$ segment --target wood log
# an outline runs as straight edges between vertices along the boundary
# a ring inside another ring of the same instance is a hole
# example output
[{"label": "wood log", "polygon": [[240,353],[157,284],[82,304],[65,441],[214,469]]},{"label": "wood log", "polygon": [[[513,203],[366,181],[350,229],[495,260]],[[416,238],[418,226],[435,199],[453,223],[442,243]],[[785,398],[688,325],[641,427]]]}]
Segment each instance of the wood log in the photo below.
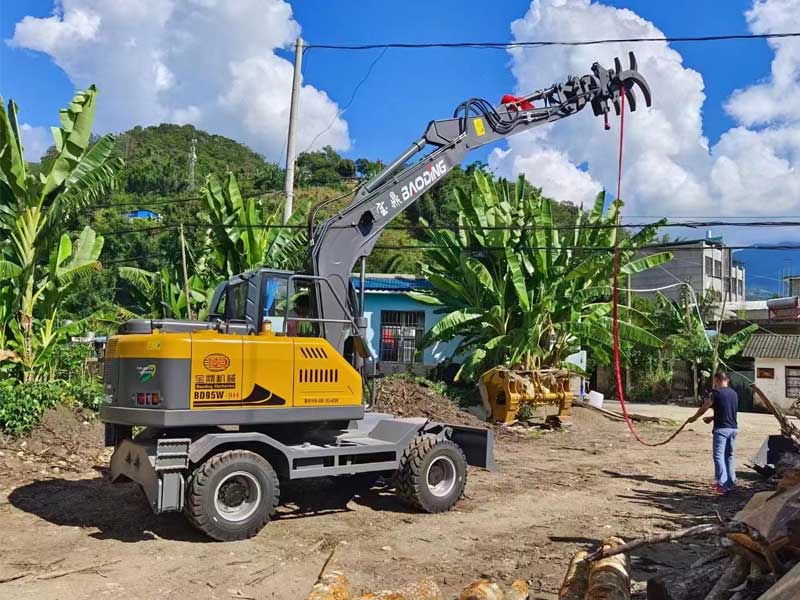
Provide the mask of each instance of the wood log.
[{"label": "wood log", "polygon": [[[586,600],[630,600],[630,563],[626,554],[614,554],[591,563],[589,571],[589,579]],[[622,546],[624,542],[618,538],[612,537],[603,541],[603,550]]]},{"label": "wood log", "polygon": [[505,600],[505,595],[498,583],[487,579],[482,579],[474,582],[467,586],[458,597],[458,600]]},{"label": "wood log", "polygon": [[744,556],[736,555],[730,562],[723,572],[721,576],[704,600],[729,600],[734,593],[733,589],[744,583],[750,571],[751,564]]},{"label": "wood log", "polygon": [[759,598],[759,600],[786,600],[797,597],[798,591],[800,588],[800,562],[776,583]]},{"label": "wood log", "polygon": [[351,590],[349,580],[341,573],[337,571],[331,571],[326,573],[322,573],[305,600],[351,600]]},{"label": "wood log", "polygon": [[355,600],[443,600],[443,596],[440,589],[433,579],[429,577],[421,580],[417,582],[406,585],[396,590],[390,591],[381,591],[360,596]]},{"label": "wood log", "polygon": [[644,546],[674,541],[688,537],[700,537],[710,535],[721,535],[731,530],[731,526],[726,526],[718,524],[702,524],[687,528],[664,533],[651,535],[636,539],[626,543],[621,543],[614,546],[603,546],[587,557],[590,562],[606,557],[630,552]]},{"label": "wood log", "polygon": [[573,557],[569,565],[565,578],[559,591],[559,600],[583,600],[588,587],[589,563],[587,559],[587,552],[583,551],[579,551]]},{"label": "wood log", "polygon": [[690,569],[677,569],[668,573],[650,579],[647,583],[647,600],[688,600],[696,598],[704,598],[711,590],[724,571],[730,561],[729,555],[719,556],[716,560]]},{"label": "wood log", "polygon": [[522,580],[514,580],[511,585],[511,590],[506,593],[505,600],[527,600],[529,596],[529,587],[526,581]]},{"label": "wood log", "polygon": [[779,422],[781,429],[782,435],[789,439],[800,449],[800,429],[790,422],[779,408],[774,404],[770,400],[756,384],[751,384],[751,388],[755,394],[769,411]]},{"label": "wood log", "polygon": [[[589,403],[576,398],[572,403],[575,406],[590,409],[614,421],[624,421],[624,415],[619,412],[596,407],[589,404]],[[634,413],[629,413],[628,415],[631,420],[635,422],[648,422],[660,424],[670,424],[674,421],[667,419]]]}]

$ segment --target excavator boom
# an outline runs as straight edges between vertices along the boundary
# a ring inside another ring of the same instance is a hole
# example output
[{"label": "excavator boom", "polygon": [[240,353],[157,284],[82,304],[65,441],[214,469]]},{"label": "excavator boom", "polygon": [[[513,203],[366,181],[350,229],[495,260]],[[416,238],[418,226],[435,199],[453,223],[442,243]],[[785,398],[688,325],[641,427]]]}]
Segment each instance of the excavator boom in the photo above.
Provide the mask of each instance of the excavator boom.
[{"label": "excavator boom", "polygon": [[[365,321],[357,319],[359,305],[349,279],[357,261],[370,255],[380,235],[387,225],[460,164],[471,150],[510,136],[569,117],[579,112],[587,105],[591,105],[595,115],[607,117],[612,105],[619,115],[620,95],[624,93],[631,111],[637,109],[633,87],[639,87],[647,107],[651,104],[650,88],[638,70],[635,56],[631,51],[629,69],[623,71],[619,60],[615,58],[615,69],[606,69],[596,62],[591,68],[591,73],[520,97],[499,106],[493,106],[484,99],[472,98],[458,105],[452,118],[431,121],[422,136],[416,140],[378,175],[355,191],[351,202],[338,213],[318,224],[315,219],[326,202],[318,204],[309,217],[312,271],[314,275],[328,283],[316,285],[315,311],[323,321],[322,334],[334,348],[343,353],[347,338],[354,334],[347,322],[352,321],[358,325],[357,337],[361,338],[360,347],[367,348]],[[410,160],[428,147],[433,150],[418,161],[408,165]]]}]

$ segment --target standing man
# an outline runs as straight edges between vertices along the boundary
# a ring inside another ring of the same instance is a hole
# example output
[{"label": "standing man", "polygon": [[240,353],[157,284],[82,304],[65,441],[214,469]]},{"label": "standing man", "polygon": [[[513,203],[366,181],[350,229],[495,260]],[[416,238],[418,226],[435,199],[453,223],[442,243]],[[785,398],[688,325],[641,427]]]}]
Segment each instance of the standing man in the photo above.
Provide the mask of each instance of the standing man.
[{"label": "standing man", "polygon": [[714,387],[710,396],[688,421],[693,423],[706,412],[709,408],[713,408],[714,413],[713,417],[704,417],[704,422],[709,423],[713,421],[713,454],[715,477],[714,491],[718,493],[727,493],[735,487],[736,478],[734,454],[735,442],[738,431],[737,413],[738,407],[738,396],[735,390],[729,387],[729,376],[723,372],[717,372],[714,378]]}]

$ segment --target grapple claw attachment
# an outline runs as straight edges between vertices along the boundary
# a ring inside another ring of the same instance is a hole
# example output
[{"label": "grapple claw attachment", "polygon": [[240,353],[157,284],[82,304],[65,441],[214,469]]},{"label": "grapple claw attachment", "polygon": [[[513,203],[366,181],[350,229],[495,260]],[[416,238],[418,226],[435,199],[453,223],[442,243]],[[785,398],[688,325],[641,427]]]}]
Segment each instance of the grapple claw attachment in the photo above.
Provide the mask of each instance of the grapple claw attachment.
[{"label": "grapple claw attachment", "polygon": [[592,75],[584,79],[592,91],[593,96],[591,102],[595,115],[607,115],[613,105],[615,113],[619,115],[621,111],[620,96],[625,93],[625,100],[630,110],[635,111],[637,107],[637,102],[633,87],[638,85],[647,107],[651,106],[651,94],[649,86],[646,80],[637,70],[637,61],[633,52],[629,52],[629,69],[623,70],[620,58],[614,58],[614,69],[606,69],[596,62],[592,67]]},{"label": "grapple claw attachment", "polygon": [[631,111],[636,111],[636,97],[629,86],[626,84],[624,87],[624,91],[627,103]]}]

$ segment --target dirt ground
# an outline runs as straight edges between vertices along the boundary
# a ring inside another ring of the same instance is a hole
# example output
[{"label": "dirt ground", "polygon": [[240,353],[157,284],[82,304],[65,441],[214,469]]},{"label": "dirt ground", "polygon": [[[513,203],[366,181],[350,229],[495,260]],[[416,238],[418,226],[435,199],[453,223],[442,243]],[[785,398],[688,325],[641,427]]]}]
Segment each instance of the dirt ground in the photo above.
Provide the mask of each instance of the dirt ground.
[{"label": "dirt ground", "polygon": [[[730,517],[763,483],[742,464],[777,427],[769,415],[741,414],[738,446],[740,490],[725,498],[711,496],[710,426],[694,424],[669,446],[652,449],[636,444],[623,426],[582,409],[575,409],[574,426],[569,431],[498,437],[495,448],[498,470],[492,473],[471,469],[465,498],[450,512],[434,516],[407,511],[385,487],[362,491],[333,480],[293,485],[284,491],[280,514],[254,539],[232,543],[211,542],[190,528],[179,515],[152,516],[144,496],[135,484],[112,485],[105,479],[108,451],[103,449],[100,424],[78,421],[84,435],[99,437],[83,455],[62,440],[56,448],[29,448],[7,447],[0,452],[0,598],[72,599],[85,598],[236,598],[303,599],[334,545],[341,544],[333,563],[350,576],[356,590],[388,588],[429,575],[453,598],[469,582],[483,575],[508,582],[517,577],[530,580],[533,598],[553,600],[572,553],[614,533],[629,538],[711,520],[715,511]],[[701,543],[663,546],[642,551],[633,557],[635,579],[642,582],[668,566],[687,565],[709,549]],[[635,412],[683,420],[693,411],[686,407],[636,404]],[[646,439],[664,439],[671,428],[651,425],[641,427]],[[55,450],[63,454],[61,467],[43,459]]]}]

